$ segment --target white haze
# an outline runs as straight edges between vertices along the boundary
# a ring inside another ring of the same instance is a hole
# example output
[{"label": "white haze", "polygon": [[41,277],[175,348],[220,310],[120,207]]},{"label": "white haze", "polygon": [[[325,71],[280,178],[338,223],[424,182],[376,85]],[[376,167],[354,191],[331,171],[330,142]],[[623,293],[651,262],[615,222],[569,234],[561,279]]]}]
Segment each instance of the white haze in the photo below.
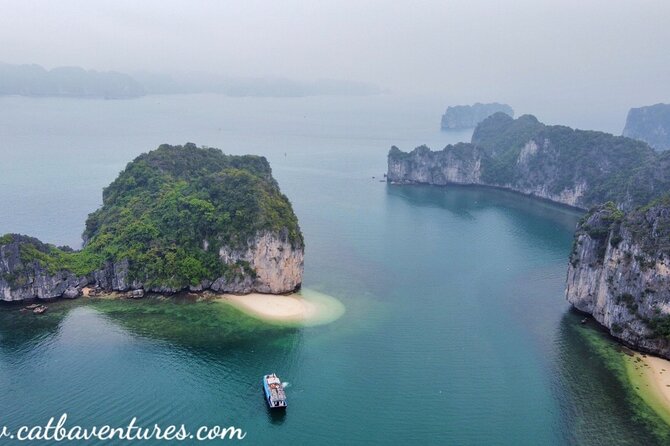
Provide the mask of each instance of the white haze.
[{"label": "white haze", "polygon": [[0,61],[11,63],[38,63],[47,67],[75,65],[91,69],[130,72],[198,72],[232,77],[281,78],[301,80],[338,79],[374,83],[397,94],[444,98],[445,107],[450,104],[490,101],[508,102],[518,113],[532,113],[547,122],[620,131],[628,107],[670,101],[670,1],[633,0],[401,1],[329,0],[325,1],[123,0],[104,2],[85,0],[62,0],[56,1],[0,1]]}]

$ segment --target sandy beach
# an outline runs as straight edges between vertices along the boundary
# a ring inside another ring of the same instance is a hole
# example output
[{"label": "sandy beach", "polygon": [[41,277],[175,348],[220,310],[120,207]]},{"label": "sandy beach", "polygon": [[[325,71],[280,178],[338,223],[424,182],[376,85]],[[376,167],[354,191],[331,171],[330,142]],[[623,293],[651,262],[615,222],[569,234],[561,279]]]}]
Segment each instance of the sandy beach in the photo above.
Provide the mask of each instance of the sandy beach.
[{"label": "sandy beach", "polygon": [[670,423],[670,361],[662,358],[635,352],[633,355],[627,358],[628,370],[631,381],[636,391],[666,422]]},{"label": "sandy beach", "polygon": [[650,384],[652,384],[654,389],[670,411],[670,361],[658,357],[646,355],[647,356],[641,356],[643,363],[647,366],[644,370]]},{"label": "sandy beach", "polygon": [[344,312],[344,307],[336,298],[311,290],[304,289],[297,293],[286,295],[277,295],[254,293],[246,295],[226,295],[219,298],[223,302],[231,305],[253,317],[269,322],[288,324],[317,325],[330,322],[340,317]]}]

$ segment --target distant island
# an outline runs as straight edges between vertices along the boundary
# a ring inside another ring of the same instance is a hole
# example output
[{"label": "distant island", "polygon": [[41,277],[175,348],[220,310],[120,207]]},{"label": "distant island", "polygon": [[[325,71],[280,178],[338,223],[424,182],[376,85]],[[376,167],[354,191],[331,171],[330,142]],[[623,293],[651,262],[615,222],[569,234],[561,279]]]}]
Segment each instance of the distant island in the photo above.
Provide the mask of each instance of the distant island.
[{"label": "distant island", "polygon": [[12,65],[0,62],[0,95],[45,96],[84,97],[95,97],[112,99],[133,98],[143,96],[146,92],[143,86],[130,76],[126,74],[115,72],[100,72],[92,70],[85,70],[79,67],[60,67],[48,70],[38,65]]},{"label": "distant island", "polygon": [[578,130],[563,126],[547,126],[530,114],[514,119],[503,113],[496,113],[483,121],[475,129],[470,143],[449,145],[440,151],[432,151],[423,145],[407,153],[393,146],[388,155],[387,181],[391,183],[405,183],[479,185],[506,189],[583,209],[613,200],[621,209],[631,209],[647,203],[670,189],[670,152],[657,153],[644,142],[601,132]]},{"label": "distant island", "polygon": [[647,142],[652,148],[661,151],[670,149],[670,104],[660,104],[630,109],[622,135],[632,138]]},{"label": "distant island", "polygon": [[104,189],[102,206],[88,217],[84,234],[84,246],[80,251],[54,246],[24,235],[8,234],[0,237],[0,300],[11,301],[29,299],[74,298],[89,290],[96,292],[120,291],[139,298],[146,292],[168,294],[184,290],[244,294],[255,292],[278,294],[294,291],[302,285],[304,243],[301,231],[289,200],[281,193],[265,157],[224,155],[219,149],[197,147],[190,143],[183,146],[162,145],[156,150],[140,155],[125,168],[114,182]]},{"label": "distant island", "polygon": [[191,94],[212,93],[232,97],[298,97],[321,96],[362,96],[377,95],[383,93],[382,89],[372,83],[332,79],[298,80],[282,78],[252,78],[230,77],[199,73],[184,74],[176,73],[165,74],[145,73],[134,73],[133,77],[139,81],[150,95]]},{"label": "distant island", "polygon": [[461,105],[448,107],[441,120],[441,129],[446,130],[469,129],[474,128],[480,123],[488,117],[496,113],[501,112],[513,117],[514,113],[513,109],[507,104],[493,103],[484,104],[480,103],[476,103],[473,105]]},{"label": "distant island", "polygon": [[607,327],[613,336],[636,348],[670,359],[670,196],[664,196],[633,211],[623,212],[610,202],[594,208],[582,218],[577,229],[569,263],[566,288],[566,299],[578,309],[592,315],[598,322]]},{"label": "distant island", "polygon": [[181,73],[160,74],[143,72],[130,74],[111,71],[102,72],[75,67],[59,67],[48,70],[38,65],[13,65],[0,62],[0,96],[6,95],[89,98],[126,99],[152,95],[190,94],[211,93],[234,97],[299,97],[323,95],[340,96],[363,96],[381,94],[382,90],[376,85],[364,82],[328,79],[302,81],[280,78],[237,78],[199,73]]}]

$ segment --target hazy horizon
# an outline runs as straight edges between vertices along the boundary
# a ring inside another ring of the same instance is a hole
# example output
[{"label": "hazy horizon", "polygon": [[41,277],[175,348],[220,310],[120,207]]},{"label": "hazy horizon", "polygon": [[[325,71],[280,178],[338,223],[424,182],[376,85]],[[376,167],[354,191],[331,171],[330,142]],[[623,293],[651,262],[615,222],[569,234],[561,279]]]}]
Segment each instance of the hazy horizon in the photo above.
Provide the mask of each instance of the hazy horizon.
[{"label": "hazy horizon", "polygon": [[533,113],[547,122],[602,129],[600,122],[624,121],[628,108],[670,101],[670,56],[662,44],[670,40],[670,4],[660,1],[547,1],[543,2],[439,1],[408,2],[352,1],[325,1],[312,4],[291,0],[282,3],[254,1],[239,3],[208,1],[89,2],[77,0],[49,3],[32,0],[23,2],[2,1],[0,60],[12,64],[39,64],[48,69],[60,66],[76,66],[101,71],[168,73],[204,73],[232,78],[273,78],[309,81],[328,79],[372,83],[395,94],[444,97],[444,105],[496,101],[511,104],[518,113]]}]

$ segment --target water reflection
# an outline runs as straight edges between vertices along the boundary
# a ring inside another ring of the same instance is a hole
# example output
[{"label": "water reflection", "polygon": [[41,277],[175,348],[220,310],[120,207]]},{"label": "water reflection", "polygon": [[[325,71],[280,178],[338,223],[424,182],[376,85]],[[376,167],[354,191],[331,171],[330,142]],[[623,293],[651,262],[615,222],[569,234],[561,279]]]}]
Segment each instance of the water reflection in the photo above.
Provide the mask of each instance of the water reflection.
[{"label": "water reflection", "polygon": [[570,237],[582,212],[531,197],[504,190],[482,187],[459,186],[455,185],[446,187],[423,185],[387,185],[387,196],[391,198],[390,206],[394,205],[392,200],[399,199],[407,205],[414,207],[437,208],[447,210],[451,215],[464,220],[474,220],[479,213],[490,210],[495,210],[512,222],[514,228],[528,239],[529,243],[544,246],[549,242],[551,248],[559,248],[563,249],[566,245],[564,237],[555,237],[559,234]]},{"label": "water reflection", "polygon": [[269,422],[274,425],[281,425],[285,422],[287,414],[288,409],[278,410],[273,410],[269,408],[263,398],[263,402],[267,408],[266,410]]}]

